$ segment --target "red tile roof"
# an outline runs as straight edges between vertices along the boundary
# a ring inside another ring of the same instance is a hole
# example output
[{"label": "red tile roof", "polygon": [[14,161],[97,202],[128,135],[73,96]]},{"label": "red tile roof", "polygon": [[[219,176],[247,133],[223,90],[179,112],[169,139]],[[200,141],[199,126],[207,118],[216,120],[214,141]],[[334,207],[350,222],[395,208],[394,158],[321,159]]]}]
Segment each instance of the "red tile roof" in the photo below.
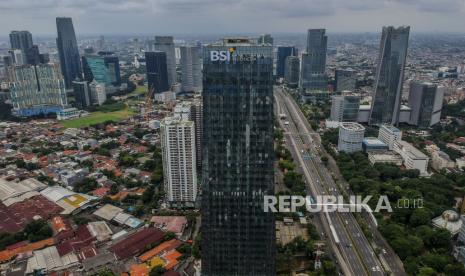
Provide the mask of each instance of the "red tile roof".
[{"label": "red tile roof", "polygon": [[161,241],[164,236],[164,232],[158,229],[152,227],[150,228],[145,228],[132,235],[110,247],[109,251],[113,252],[119,259],[125,259],[136,255],[141,253],[145,249],[147,245],[157,243]]}]

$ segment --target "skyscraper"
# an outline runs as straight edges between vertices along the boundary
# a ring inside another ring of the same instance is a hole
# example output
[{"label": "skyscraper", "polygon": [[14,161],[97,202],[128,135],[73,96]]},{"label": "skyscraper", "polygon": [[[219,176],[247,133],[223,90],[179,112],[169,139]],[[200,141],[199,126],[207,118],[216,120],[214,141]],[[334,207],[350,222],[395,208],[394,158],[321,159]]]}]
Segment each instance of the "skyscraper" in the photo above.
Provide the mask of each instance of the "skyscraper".
[{"label": "skyscraper", "polygon": [[91,99],[90,91],[89,89],[89,85],[87,81],[73,81],[73,89],[75,100],[75,104],[77,108],[83,109],[91,105],[92,104]]},{"label": "skyscraper", "polygon": [[82,78],[80,58],[74,29],[72,19],[67,17],[56,17],[57,33],[57,46],[59,54],[60,63],[62,72],[65,80],[66,87],[71,89],[72,85],[72,81],[76,80],[76,79],[80,80]]},{"label": "skyscraper", "polygon": [[186,92],[200,92],[202,89],[202,77],[201,64],[200,51],[199,47],[189,46],[180,47],[181,57],[181,76],[182,90]]},{"label": "skyscraper", "polygon": [[276,73],[276,77],[279,78],[283,78],[285,73],[285,62],[287,57],[290,56],[298,56],[298,52],[297,48],[290,46],[281,46],[277,48],[277,54]]},{"label": "skyscraper", "polygon": [[307,47],[306,52],[302,54],[301,69],[300,87],[305,97],[305,93],[317,90],[327,90],[327,81],[325,72],[326,66],[327,42],[327,37],[325,33],[325,29],[309,29],[307,36]]},{"label": "skyscraper", "polygon": [[19,116],[32,116],[42,114],[55,113],[67,106],[67,101],[64,80],[57,64],[42,64],[37,66],[27,65],[10,67],[9,72],[9,79],[12,83],[11,94],[11,99],[13,107],[13,113]]},{"label": "skyscraper", "polygon": [[180,118],[168,117],[161,122],[161,137],[162,155],[164,174],[164,186],[167,197],[171,205],[184,206],[193,206],[197,196],[197,179],[196,164],[195,129],[194,122]]},{"label": "skyscraper", "polygon": [[89,88],[91,104],[94,105],[102,105],[106,100],[106,92],[105,85],[101,83],[99,83],[94,80],[90,83],[89,84]]},{"label": "skyscraper", "polygon": [[112,52],[99,52],[99,56],[103,56],[105,65],[107,69],[108,76],[108,80],[112,85],[116,86],[120,86],[121,84],[121,75],[120,71],[119,58]]},{"label": "skyscraper", "polygon": [[439,122],[440,120],[442,110],[444,95],[444,88],[431,83],[425,82],[419,82],[415,81],[411,83],[409,97],[409,106],[411,109],[410,124],[422,127],[427,128]]},{"label": "skyscraper", "polygon": [[169,84],[168,77],[166,53],[161,51],[155,51],[153,52],[145,52],[145,57],[147,74],[148,88],[150,89],[154,89],[155,93],[159,93],[164,92],[169,90]]},{"label": "skyscraper", "polygon": [[403,27],[395,28],[391,26],[387,27],[383,27],[379,53],[375,84],[370,115],[370,124],[379,125],[385,123],[396,125],[398,124],[400,111],[402,90],[404,74],[404,69],[406,60],[410,27]]},{"label": "skyscraper", "polygon": [[154,47],[156,51],[161,51],[165,52],[166,56],[166,61],[168,81],[168,86],[170,86],[177,82],[176,71],[176,65],[175,48],[174,41],[172,36],[156,36],[155,38],[155,42]]},{"label": "skyscraper", "polygon": [[271,45],[258,45],[246,38],[226,38],[221,42],[203,48],[204,73],[203,78],[203,100],[204,124],[203,128],[202,219],[202,274],[207,276],[214,275],[275,275],[275,225],[273,213],[263,211],[263,196],[274,194],[273,151],[273,53]]},{"label": "skyscraper", "polygon": [[27,61],[26,56],[26,54],[29,48],[33,47],[33,42],[31,33],[28,31],[13,31],[9,33],[10,40],[10,44],[12,49],[17,49],[22,51],[23,57],[23,61],[25,62]]},{"label": "skyscraper", "polygon": [[82,56],[82,66],[84,78],[87,82],[91,82],[95,80],[97,82],[105,85],[109,84],[107,69],[103,57],[86,55],[87,56]]},{"label": "skyscraper", "polygon": [[39,49],[37,45],[34,45],[29,48],[28,49],[25,54],[26,54],[26,58],[27,64],[36,65],[40,63],[40,54]]},{"label": "skyscraper", "polygon": [[285,61],[285,74],[284,79],[288,86],[293,87],[297,87],[299,82],[300,66],[300,62],[299,57],[295,56],[288,56]]},{"label": "skyscraper", "polygon": [[196,151],[197,149],[196,156],[197,160],[196,162],[198,170],[197,169],[198,174],[201,173],[200,170],[202,167],[202,150],[203,128],[203,105],[201,101],[200,100],[196,100],[192,102],[190,116],[190,120],[194,122],[195,126],[195,133],[196,137],[195,141],[196,145]]}]

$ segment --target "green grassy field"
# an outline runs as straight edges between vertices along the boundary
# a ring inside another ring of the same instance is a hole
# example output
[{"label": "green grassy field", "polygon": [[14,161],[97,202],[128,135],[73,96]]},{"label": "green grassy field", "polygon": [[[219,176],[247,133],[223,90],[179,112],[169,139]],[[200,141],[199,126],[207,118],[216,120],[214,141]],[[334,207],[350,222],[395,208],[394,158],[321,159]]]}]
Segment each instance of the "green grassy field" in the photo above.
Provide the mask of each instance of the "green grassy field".
[{"label": "green grassy field", "polygon": [[120,121],[128,118],[135,113],[131,110],[127,108],[118,111],[108,112],[92,112],[89,116],[70,120],[63,121],[60,123],[63,127],[68,128],[76,128],[88,126],[96,124],[102,123],[109,120],[116,121]]},{"label": "green grassy field", "polygon": [[132,92],[126,95],[129,97],[142,95],[146,94],[147,90],[147,86],[137,86],[135,90]]}]

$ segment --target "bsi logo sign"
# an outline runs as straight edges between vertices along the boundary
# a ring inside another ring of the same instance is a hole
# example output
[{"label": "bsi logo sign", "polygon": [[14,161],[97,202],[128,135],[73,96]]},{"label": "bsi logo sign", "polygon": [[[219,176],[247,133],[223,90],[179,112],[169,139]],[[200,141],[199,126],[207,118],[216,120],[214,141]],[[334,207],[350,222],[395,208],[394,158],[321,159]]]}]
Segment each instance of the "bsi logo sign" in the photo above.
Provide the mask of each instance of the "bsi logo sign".
[{"label": "bsi logo sign", "polygon": [[229,51],[210,51],[210,60],[213,61],[229,61],[230,59],[230,55]]},{"label": "bsi logo sign", "polygon": [[210,60],[213,61],[230,61],[232,53],[236,52],[235,51],[235,47],[232,47],[227,50],[228,51],[221,50],[223,51],[216,51],[218,50],[212,51],[210,51]]}]

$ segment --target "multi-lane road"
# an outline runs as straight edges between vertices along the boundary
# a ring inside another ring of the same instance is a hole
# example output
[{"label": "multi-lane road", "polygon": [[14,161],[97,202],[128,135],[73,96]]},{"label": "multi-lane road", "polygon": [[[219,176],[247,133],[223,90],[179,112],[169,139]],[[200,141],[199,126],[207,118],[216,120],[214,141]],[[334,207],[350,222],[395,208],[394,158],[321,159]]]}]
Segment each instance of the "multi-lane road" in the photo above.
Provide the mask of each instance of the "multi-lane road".
[{"label": "multi-lane road", "polygon": [[[311,195],[315,197],[319,195],[332,195],[337,196],[342,195],[339,190],[329,171],[324,165],[320,159],[321,143],[319,135],[313,131],[305,117],[292,97],[283,92],[280,87],[275,87],[276,113],[286,115],[286,124],[280,119],[280,124],[284,131],[284,135],[287,145],[297,158],[297,161],[301,168],[307,184],[307,192]],[[339,263],[342,271],[347,275],[385,275],[385,267],[395,275],[405,275],[402,265],[394,255],[392,264],[382,256],[383,265],[362,231],[353,214],[349,213],[334,213],[319,213],[318,218]],[[381,254],[393,254],[392,250],[388,251],[384,250]]]}]

